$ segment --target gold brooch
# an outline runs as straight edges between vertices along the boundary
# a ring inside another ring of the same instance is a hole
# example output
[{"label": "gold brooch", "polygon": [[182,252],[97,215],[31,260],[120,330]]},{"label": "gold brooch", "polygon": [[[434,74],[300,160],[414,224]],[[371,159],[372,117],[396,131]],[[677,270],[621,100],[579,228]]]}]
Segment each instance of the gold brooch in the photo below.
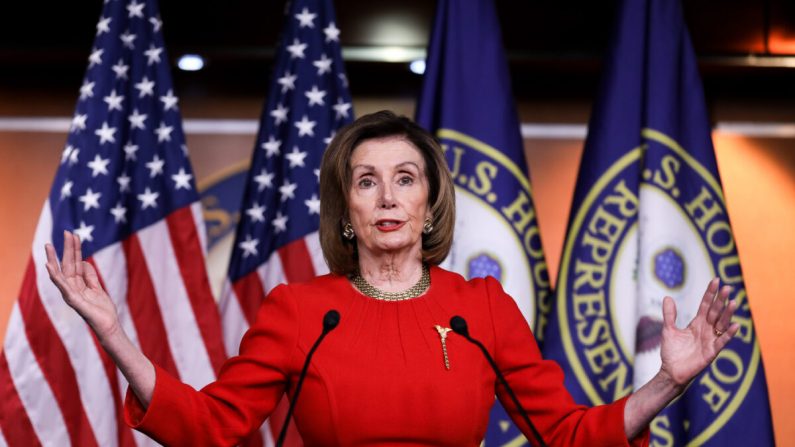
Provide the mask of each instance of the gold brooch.
[{"label": "gold brooch", "polygon": [[447,351],[446,342],[447,334],[453,329],[443,327],[439,325],[434,326],[438,333],[440,337],[445,368],[450,371],[450,365]]}]

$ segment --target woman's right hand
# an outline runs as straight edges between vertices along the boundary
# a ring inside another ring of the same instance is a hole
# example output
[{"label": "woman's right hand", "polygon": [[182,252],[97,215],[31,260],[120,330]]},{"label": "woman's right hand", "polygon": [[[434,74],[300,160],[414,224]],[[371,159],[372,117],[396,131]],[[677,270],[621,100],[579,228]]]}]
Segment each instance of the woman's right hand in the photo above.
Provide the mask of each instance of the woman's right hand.
[{"label": "woman's right hand", "polygon": [[152,398],[156,380],[156,374],[154,366],[130,340],[120,327],[116,306],[102,287],[95,269],[90,263],[83,261],[79,237],[65,230],[63,257],[59,265],[54,247],[50,243],[45,246],[47,261],[46,267],[51,280],[59,289],[65,302],[76,311],[90,326],[105,350],[111,357],[116,365],[126,378],[130,386],[144,407],[147,408]]},{"label": "woman's right hand", "polygon": [[51,280],[59,289],[65,302],[76,311],[89,324],[101,343],[114,335],[120,328],[116,307],[101,285],[96,271],[92,265],[82,260],[81,243],[79,237],[65,230],[63,256],[60,265],[53,245],[45,244],[47,259],[46,267]]}]

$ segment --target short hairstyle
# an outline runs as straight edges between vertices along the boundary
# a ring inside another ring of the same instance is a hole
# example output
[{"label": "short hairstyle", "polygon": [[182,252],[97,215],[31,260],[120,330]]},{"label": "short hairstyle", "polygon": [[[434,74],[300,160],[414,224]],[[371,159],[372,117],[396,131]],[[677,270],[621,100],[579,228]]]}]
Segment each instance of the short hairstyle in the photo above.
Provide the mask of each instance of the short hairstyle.
[{"label": "short hairstyle", "polygon": [[397,115],[390,111],[379,111],[359,118],[339,131],[325,151],[320,168],[320,221],[319,234],[322,251],[331,272],[342,275],[349,275],[359,271],[356,241],[346,240],[342,235],[343,224],[349,219],[348,195],[351,187],[352,176],[350,162],[353,151],[366,140],[395,136],[402,137],[422,153],[425,164],[425,174],[429,184],[428,198],[433,228],[431,232],[422,236],[422,260],[428,264],[437,265],[445,259],[451,247],[455,222],[455,192],[449,169],[443,152],[439,144],[430,133],[406,117]]}]

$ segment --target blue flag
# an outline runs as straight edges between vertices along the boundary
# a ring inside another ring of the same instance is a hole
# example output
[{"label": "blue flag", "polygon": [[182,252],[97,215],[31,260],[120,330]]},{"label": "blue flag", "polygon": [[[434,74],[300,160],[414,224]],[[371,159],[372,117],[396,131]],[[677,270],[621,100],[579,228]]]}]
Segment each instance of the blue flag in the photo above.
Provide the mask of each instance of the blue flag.
[{"label": "blue flag", "polygon": [[[543,308],[550,298],[548,275],[530,188],[518,118],[512,97],[510,80],[494,3],[487,0],[443,0],[439,2],[428,54],[427,69],[417,111],[417,121],[439,139],[445,152],[456,187],[457,217],[453,247],[443,266],[460,273],[468,278],[490,276],[497,277],[539,335],[544,324]],[[512,425],[503,409],[497,403],[492,412],[485,445],[500,445],[522,438],[521,433]]]},{"label": "blue flag", "polygon": [[742,327],[737,335],[686,391],[651,423],[652,443],[659,445],[769,445],[774,442],[763,365],[728,217],[711,139],[711,131],[695,57],[678,0],[627,0],[622,3],[599,97],[591,119],[570,218],[568,236],[563,250],[555,303],[546,336],[545,356],[558,361],[566,372],[566,385],[579,402],[593,405],[617,400],[647,382],[659,369],[663,296],[674,297],[678,310],[677,325],[682,328],[693,318],[708,281],[715,276],[734,288],[731,297],[740,304],[734,320]]}]

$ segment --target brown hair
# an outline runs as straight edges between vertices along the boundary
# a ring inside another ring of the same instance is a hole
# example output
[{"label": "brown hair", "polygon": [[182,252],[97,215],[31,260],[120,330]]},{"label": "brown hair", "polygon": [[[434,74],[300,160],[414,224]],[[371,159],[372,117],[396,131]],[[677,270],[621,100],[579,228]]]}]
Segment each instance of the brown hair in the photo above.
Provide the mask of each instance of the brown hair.
[{"label": "brown hair", "polygon": [[359,267],[355,241],[348,241],[342,235],[342,228],[349,215],[347,199],[350,188],[351,176],[350,160],[354,150],[365,140],[394,136],[401,136],[420,151],[425,162],[425,174],[429,182],[429,207],[432,217],[433,231],[422,239],[422,261],[435,265],[443,261],[451,248],[455,221],[455,202],[454,187],[443,151],[431,134],[408,118],[396,115],[390,111],[379,111],[359,118],[339,131],[324,153],[320,169],[320,221],[319,236],[324,257],[332,273],[346,275],[356,272]]}]

